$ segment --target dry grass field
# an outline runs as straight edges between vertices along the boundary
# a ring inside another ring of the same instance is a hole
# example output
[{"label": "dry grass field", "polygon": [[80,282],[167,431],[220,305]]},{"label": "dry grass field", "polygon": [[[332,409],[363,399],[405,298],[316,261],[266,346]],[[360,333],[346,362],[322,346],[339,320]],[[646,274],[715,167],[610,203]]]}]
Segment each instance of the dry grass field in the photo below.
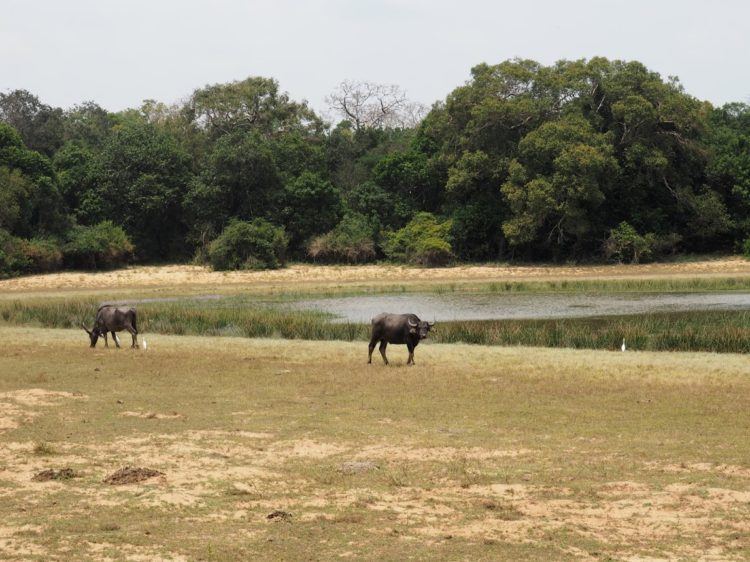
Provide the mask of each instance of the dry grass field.
[{"label": "dry grass field", "polygon": [[682,262],[633,265],[565,266],[533,265],[524,266],[482,265],[465,265],[447,268],[423,268],[393,265],[332,266],[294,264],[282,269],[270,271],[215,272],[206,267],[191,265],[141,266],[99,273],[70,272],[22,277],[0,281],[0,294],[10,298],[19,293],[33,293],[128,290],[141,289],[177,291],[192,288],[217,292],[244,290],[266,291],[275,288],[303,288],[351,286],[353,289],[394,285],[417,286],[434,284],[530,281],[606,279],[639,279],[737,277],[750,275],[750,261],[738,256]]},{"label": "dry grass field", "polygon": [[[12,560],[328,560],[340,558],[383,560],[611,559],[620,560],[737,560],[750,558],[750,361],[745,355],[688,353],[642,353],[426,344],[416,350],[417,366],[406,368],[404,348],[390,348],[391,366],[366,365],[366,345],[357,343],[146,335],[148,350],[89,348],[84,332],[0,326],[0,558]],[[116,473],[127,466],[155,471]]]}]

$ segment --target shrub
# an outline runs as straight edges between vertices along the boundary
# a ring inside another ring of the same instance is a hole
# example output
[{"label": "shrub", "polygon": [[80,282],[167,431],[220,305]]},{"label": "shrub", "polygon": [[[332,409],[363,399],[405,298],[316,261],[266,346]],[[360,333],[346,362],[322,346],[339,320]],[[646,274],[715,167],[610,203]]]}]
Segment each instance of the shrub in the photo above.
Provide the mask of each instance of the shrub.
[{"label": "shrub", "polygon": [[288,240],[283,228],[278,227],[263,219],[256,219],[251,222],[239,221],[232,221],[211,244],[208,251],[208,258],[210,263],[215,270],[257,269],[271,269],[281,267],[284,261]]},{"label": "shrub", "polygon": [[75,268],[90,269],[105,269],[125,265],[131,261],[134,251],[134,247],[124,230],[110,221],[105,221],[93,226],[76,226],[71,231],[67,242],[63,248],[63,256],[66,266]]},{"label": "shrub", "polygon": [[62,264],[62,253],[57,242],[53,240],[43,239],[36,239],[28,240],[12,236],[7,231],[0,229],[0,277],[22,274],[42,273],[58,270]]},{"label": "shrub", "polygon": [[615,228],[610,231],[610,235],[604,243],[604,253],[606,258],[615,260],[619,262],[627,261],[638,264],[642,259],[651,257],[656,241],[655,235],[651,233],[641,236],[628,222],[623,222]]},{"label": "shrub", "polygon": [[742,248],[743,248],[743,254],[746,258],[750,259],[750,238],[748,238],[744,240]]},{"label": "shrub", "polygon": [[433,215],[425,212],[420,212],[404,228],[387,234],[383,249],[387,257],[392,260],[421,265],[434,266],[445,265],[454,259],[453,253],[450,241],[450,234],[452,226],[452,221],[448,220],[441,222]]},{"label": "shrub", "polygon": [[360,214],[352,213],[345,216],[343,220],[331,231],[323,235],[314,238],[308,246],[308,255],[316,261],[354,263],[361,263],[373,260],[376,256],[375,235],[377,228],[372,221]]},{"label": "shrub", "polygon": [[63,255],[59,243],[54,240],[46,239],[33,239],[31,240],[22,240],[20,244],[20,250],[25,257],[27,262],[24,273],[44,273],[58,270],[62,266],[63,260]]},{"label": "shrub", "polygon": [[19,274],[25,270],[28,266],[28,260],[21,250],[21,246],[22,240],[13,236],[5,230],[0,229],[0,276],[5,277]]},{"label": "shrub", "polygon": [[681,235],[676,233],[669,233],[667,234],[656,237],[654,241],[653,252],[654,256],[667,256],[676,254],[679,246],[683,239]]}]

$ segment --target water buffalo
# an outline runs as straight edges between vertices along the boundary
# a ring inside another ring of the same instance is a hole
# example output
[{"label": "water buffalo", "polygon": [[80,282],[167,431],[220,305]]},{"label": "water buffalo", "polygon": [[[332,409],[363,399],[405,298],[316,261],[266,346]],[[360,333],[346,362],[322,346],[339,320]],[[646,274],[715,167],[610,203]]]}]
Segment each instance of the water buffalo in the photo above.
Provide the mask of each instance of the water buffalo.
[{"label": "water buffalo", "polygon": [[414,365],[414,350],[421,340],[427,338],[430,329],[434,326],[434,322],[421,321],[415,314],[396,314],[382,313],[372,318],[372,332],[369,347],[368,364],[372,362],[372,354],[377,342],[380,342],[379,350],[386,366],[388,362],[385,351],[388,343],[397,344],[406,344],[409,352],[408,365]]},{"label": "water buffalo", "polygon": [[131,347],[138,347],[137,340],[137,320],[136,309],[132,307],[128,307],[111,305],[102,305],[97,312],[93,328],[89,330],[82,324],[83,329],[87,332],[90,338],[90,347],[95,347],[99,337],[105,338],[105,346],[108,347],[107,333],[110,331],[117,347],[120,347],[116,332],[124,330],[128,331],[132,337],[132,343]]}]

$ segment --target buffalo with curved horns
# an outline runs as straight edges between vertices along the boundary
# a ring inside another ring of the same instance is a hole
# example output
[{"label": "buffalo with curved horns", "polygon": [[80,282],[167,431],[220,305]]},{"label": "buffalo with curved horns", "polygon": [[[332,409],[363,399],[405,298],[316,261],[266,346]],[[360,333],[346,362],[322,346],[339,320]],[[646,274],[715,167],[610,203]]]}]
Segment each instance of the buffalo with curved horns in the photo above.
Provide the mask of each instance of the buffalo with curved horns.
[{"label": "buffalo with curved horns", "polygon": [[421,340],[426,339],[430,330],[434,326],[434,322],[421,321],[415,314],[396,314],[382,313],[372,318],[372,330],[369,351],[368,364],[372,362],[372,356],[376,343],[380,342],[379,350],[385,364],[389,364],[385,351],[388,344],[406,344],[409,354],[407,365],[414,365],[414,350]]}]

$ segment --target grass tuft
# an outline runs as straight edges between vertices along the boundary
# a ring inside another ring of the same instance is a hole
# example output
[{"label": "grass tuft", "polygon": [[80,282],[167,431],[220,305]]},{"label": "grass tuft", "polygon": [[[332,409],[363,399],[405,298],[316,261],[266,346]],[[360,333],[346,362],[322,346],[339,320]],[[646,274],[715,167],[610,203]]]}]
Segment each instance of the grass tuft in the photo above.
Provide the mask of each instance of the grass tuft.
[{"label": "grass tuft", "polygon": [[53,446],[50,443],[43,441],[36,442],[32,450],[34,455],[41,456],[51,456],[57,454],[57,452]]}]

